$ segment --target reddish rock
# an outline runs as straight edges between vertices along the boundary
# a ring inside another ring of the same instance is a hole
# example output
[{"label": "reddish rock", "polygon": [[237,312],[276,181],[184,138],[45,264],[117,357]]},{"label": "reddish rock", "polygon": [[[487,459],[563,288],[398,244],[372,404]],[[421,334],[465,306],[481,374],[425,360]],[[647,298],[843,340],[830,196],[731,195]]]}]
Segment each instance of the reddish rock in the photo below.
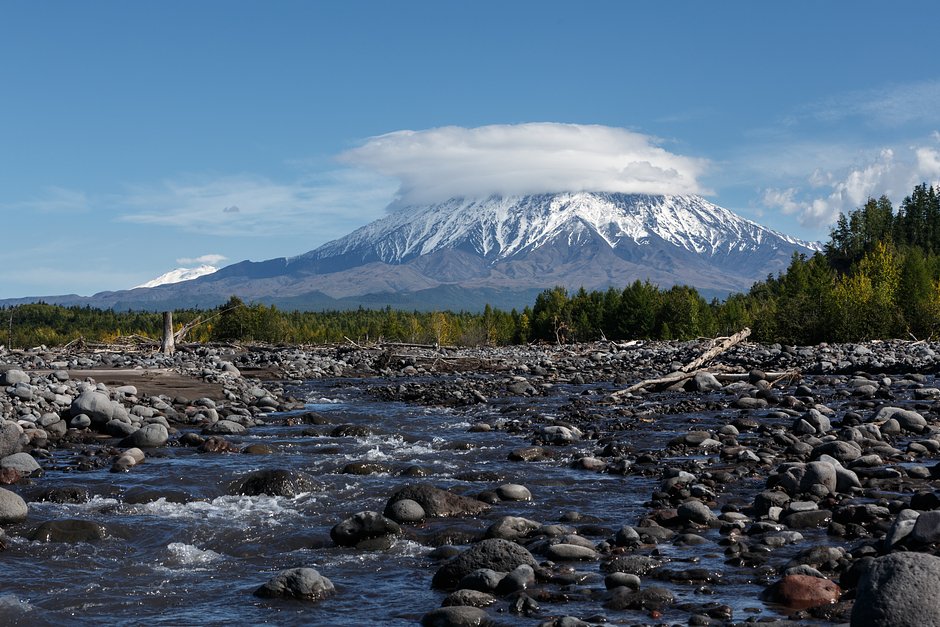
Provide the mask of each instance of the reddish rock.
[{"label": "reddish rock", "polygon": [[238,447],[232,444],[223,438],[216,436],[210,436],[196,449],[201,453],[229,453],[238,452]]},{"label": "reddish rock", "polygon": [[22,478],[20,473],[15,468],[2,468],[0,471],[0,485],[11,485],[18,482]]},{"label": "reddish rock", "polygon": [[828,579],[804,575],[787,575],[771,586],[767,591],[768,599],[780,603],[794,609],[805,609],[837,602],[841,595],[841,588],[834,582]]}]

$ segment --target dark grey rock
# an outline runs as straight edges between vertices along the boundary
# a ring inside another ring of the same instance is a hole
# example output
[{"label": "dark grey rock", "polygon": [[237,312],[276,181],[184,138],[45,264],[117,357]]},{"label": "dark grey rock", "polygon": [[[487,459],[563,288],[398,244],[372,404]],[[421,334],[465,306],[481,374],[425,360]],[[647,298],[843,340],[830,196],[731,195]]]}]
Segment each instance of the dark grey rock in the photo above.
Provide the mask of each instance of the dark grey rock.
[{"label": "dark grey rock", "polygon": [[546,555],[551,559],[556,561],[598,560],[598,554],[593,548],[572,544],[560,543],[549,546],[546,551]]},{"label": "dark grey rock", "polygon": [[501,538],[506,540],[515,541],[529,536],[542,526],[539,522],[520,517],[508,516],[504,516],[491,525],[485,532],[486,538]]},{"label": "dark grey rock", "polygon": [[499,582],[496,590],[499,595],[504,596],[526,590],[532,586],[536,582],[534,569],[529,564],[522,564],[510,572]]},{"label": "dark grey rock", "polygon": [[703,502],[696,500],[691,500],[680,504],[677,510],[677,515],[681,520],[701,525],[710,525],[717,522],[717,517]]},{"label": "dark grey rock", "polygon": [[504,501],[532,501],[532,495],[528,488],[519,484],[505,484],[498,487],[496,490],[497,495]]},{"label": "dark grey rock", "polygon": [[487,627],[493,624],[486,612],[478,607],[466,606],[449,606],[435,609],[425,614],[421,620],[422,627]]},{"label": "dark grey rock", "polygon": [[316,488],[316,483],[306,475],[296,471],[280,469],[269,469],[252,472],[237,482],[232,489],[232,493],[253,496],[264,494],[271,496],[282,496],[292,498],[302,493],[309,492]]},{"label": "dark grey rock", "polygon": [[405,499],[410,499],[420,504],[428,517],[444,517],[479,514],[487,510],[490,506],[478,500],[457,495],[429,484],[413,484],[400,489],[391,496],[388,502],[385,515],[388,516],[388,504]]},{"label": "dark grey rock", "polygon": [[422,506],[418,503],[410,499],[403,499],[389,504],[386,510],[386,515],[391,519],[400,524],[410,524],[419,523],[425,519],[426,514]]},{"label": "dark grey rock", "polygon": [[605,586],[608,590],[623,586],[634,590],[639,589],[641,582],[640,577],[634,574],[619,572],[616,572],[610,573],[605,577]]},{"label": "dark grey rock", "polygon": [[940,541],[940,510],[933,510],[922,513],[918,516],[910,534],[910,538],[915,541],[926,544]]},{"label": "dark grey rock", "polygon": [[529,551],[523,547],[510,541],[495,538],[481,541],[446,563],[436,572],[432,580],[432,587],[442,589],[453,588],[462,577],[471,572],[480,568],[486,568],[503,572],[510,572],[522,564],[526,564],[535,568],[538,564]]},{"label": "dark grey rock", "polygon": [[335,587],[329,579],[321,575],[317,570],[310,568],[294,568],[282,571],[254,592],[256,596],[267,598],[289,598],[310,601],[319,601],[335,593]]},{"label": "dark grey rock", "polygon": [[459,589],[466,589],[490,593],[495,591],[503,578],[508,574],[504,572],[500,572],[487,568],[480,568],[469,573],[460,579],[455,586]]},{"label": "dark grey rock", "polygon": [[393,542],[394,536],[402,534],[400,526],[395,522],[374,511],[364,511],[356,514],[333,527],[330,533],[331,539],[340,546],[351,547],[367,550],[383,550],[389,548]]},{"label": "dark grey rock", "polygon": [[103,525],[93,521],[77,519],[62,519],[44,522],[30,534],[30,540],[44,542],[56,542],[67,543],[90,542],[102,540],[108,536],[107,528]]},{"label": "dark grey rock", "polygon": [[851,616],[851,627],[917,627],[929,625],[940,625],[940,603],[936,603],[940,595],[940,557],[916,552],[900,552],[875,559],[860,579]]},{"label": "dark grey rock", "polygon": [[447,596],[442,603],[442,607],[457,606],[467,606],[480,608],[495,604],[498,601],[496,597],[488,593],[470,589],[459,589]]},{"label": "dark grey rock", "polygon": [[823,462],[816,461],[807,463],[805,467],[805,471],[800,482],[800,490],[803,492],[812,492],[812,485],[821,485],[830,493],[836,492],[837,488],[837,477],[835,468],[833,465]]},{"label": "dark grey rock", "polygon": [[169,435],[166,427],[158,423],[152,423],[144,426],[129,435],[122,440],[120,445],[123,447],[129,447],[152,448],[162,446],[167,442]]},{"label": "dark grey rock", "polygon": [[619,587],[612,590],[610,597],[603,605],[609,609],[620,610],[630,609],[637,610],[660,610],[672,604],[674,600],[673,593],[664,588],[653,586],[640,590],[633,590],[627,587]]}]

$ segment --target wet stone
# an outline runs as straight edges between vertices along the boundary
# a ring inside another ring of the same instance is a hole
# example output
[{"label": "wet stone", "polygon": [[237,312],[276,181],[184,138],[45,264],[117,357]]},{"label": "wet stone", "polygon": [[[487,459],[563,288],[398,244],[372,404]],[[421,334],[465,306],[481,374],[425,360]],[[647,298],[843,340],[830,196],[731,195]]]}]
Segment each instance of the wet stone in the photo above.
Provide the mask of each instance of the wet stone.
[{"label": "wet stone", "polygon": [[75,519],[62,519],[43,522],[29,535],[31,540],[41,542],[56,542],[67,543],[90,542],[102,540],[108,536],[107,529],[104,525],[92,521]]}]

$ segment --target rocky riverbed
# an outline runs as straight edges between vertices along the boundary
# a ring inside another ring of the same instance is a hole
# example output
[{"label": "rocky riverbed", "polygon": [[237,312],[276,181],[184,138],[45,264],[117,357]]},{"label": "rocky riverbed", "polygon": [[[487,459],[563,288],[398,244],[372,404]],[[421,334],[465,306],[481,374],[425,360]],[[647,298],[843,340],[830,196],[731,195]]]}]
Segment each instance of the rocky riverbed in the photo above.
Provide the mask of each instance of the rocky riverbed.
[{"label": "rocky riverbed", "polygon": [[[726,624],[805,622],[870,625],[940,624],[940,466],[939,343],[899,342],[801,347],[739,343],[688,375],[674,375],[713,345],[700,341],[461,349],[404,346],[259,347],[185,346],[173,356],[127,352],[5,351],[0,359],[0,516],[8,577],[0,603],[2,622],[27,624],[142,620],[170,624],[268,623],[477,625]],[[195,601],[189,590],[213,596],[212,603]],[[93,581],[126,577],[126,586]]]}]

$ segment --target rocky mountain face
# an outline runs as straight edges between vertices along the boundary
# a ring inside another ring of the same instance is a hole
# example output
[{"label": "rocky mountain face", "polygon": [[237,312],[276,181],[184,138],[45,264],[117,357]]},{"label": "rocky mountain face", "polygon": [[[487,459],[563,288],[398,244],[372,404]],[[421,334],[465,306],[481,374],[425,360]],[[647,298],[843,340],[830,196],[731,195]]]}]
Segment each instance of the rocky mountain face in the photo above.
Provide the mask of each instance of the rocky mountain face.
[{"label": "rocky mountain face", "polygon": [[538,291],[560,284],[570,289],[621,287],[639,278],[666,287],[676,284],[692,285],[708,296],[747,290],[754,282],[786,268],[794,251],[810,254],[819,246],[791,238],[749,221],[698,196],[657,196],[583,192],[475,199],[454,199],[434,205],[399,207],[383,218],[301,256],[235,264],[198,278],[169,285],[97,294],[92,297],[45,297],[47,303],[79,298],[81,303],[108,307],[158,309],[173,306],[215,306],[234,294],[248,300],[277,303],[281,307],[303,309],[386,306],[427,309],[479,309],[486,303],[502,307],[521,307],[532,302]]}]

